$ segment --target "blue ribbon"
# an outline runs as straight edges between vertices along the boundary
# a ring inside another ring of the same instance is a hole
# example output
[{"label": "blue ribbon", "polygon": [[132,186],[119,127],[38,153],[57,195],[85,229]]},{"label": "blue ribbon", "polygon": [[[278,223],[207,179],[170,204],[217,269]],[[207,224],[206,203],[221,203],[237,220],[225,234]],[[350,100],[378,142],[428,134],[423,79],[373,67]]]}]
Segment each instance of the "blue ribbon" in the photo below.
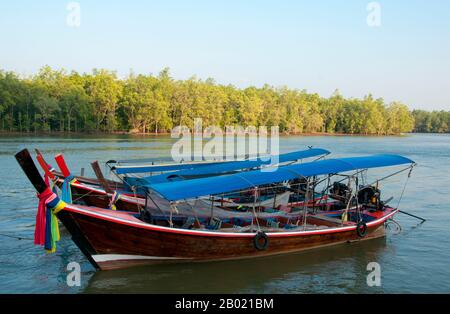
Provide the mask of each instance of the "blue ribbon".
[{"label": "blue ribbon", "polygon": [[52,214],[51,209],[50,211],[47,205],[46,214],[46,218],[45,237],[45,244],[44,246],[45,250],[51,251],[52,249],[52,243],[53,243],[52,239],[51,226],[52,218]]},{"label": "blue ribbon", "polygon": [[61,197],[64,202],[70,204],[72,203],[72,199],[71,186],[70,186],[72,181],[75,179],[73,175],[68,175],[64,180],[62,186],[62,197]]},{"label": "blue ribbon", "polygon": [[56,248],[56,241],[59,241],[59,232],[56,217],[53,210],[60,210],[65,205],[57,196],[53,200],[46,204],[46,223],[45,238],[45,242],[44,247],[47,252],[54,252]]}]

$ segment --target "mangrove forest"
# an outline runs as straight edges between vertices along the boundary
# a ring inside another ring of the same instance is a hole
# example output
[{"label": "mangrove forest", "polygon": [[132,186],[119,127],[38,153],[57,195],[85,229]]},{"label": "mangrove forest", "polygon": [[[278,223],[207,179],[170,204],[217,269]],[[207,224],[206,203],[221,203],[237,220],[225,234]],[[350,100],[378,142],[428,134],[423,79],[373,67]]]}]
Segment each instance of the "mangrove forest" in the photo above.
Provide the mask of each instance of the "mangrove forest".
[{"label": "mangrove forest", "polygon": [[64,70],[55,70],[45,65],[34,76],[20,76],[13,72],[0,71],[0,132],[108,132],[159,133],[169,132],[174,126],[181,125],[192,126],[195,118],[202,118],[203,125],[230,126],[234,125],[249,126],[279,126],[281,132],[288,134],[315,133],[369,134],[380,135],[397,134],[405,132],[450,132],[450,113],[445,111],[431,112],[420,110],[411,111],[406,105],[398,102],[385,103],[383,99],[368,95],[361,99],[343,97],[338,91],[328,98],[302,90],[271,86],[240,88],[230,85],[217,84],[213,79],[202,80],[195,77],[185,80],[177,80],[171,77],[168,68],[155,75],[130,74],[125,78],[119,78],[115,72],[96,68],[90,73],[69,72]]}]

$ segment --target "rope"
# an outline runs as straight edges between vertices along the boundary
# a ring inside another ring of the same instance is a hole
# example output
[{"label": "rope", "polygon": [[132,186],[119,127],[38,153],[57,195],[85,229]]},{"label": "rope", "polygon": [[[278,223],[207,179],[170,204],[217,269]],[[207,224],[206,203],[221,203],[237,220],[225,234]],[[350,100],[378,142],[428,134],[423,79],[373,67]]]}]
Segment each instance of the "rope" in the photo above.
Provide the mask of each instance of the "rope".
[{"label": "rope", "polygon": [[402,228],[400,224],[392,218],[390,218],[386,223],[387,228],[390,230],[392,229],[389,226],[392,224],[396,226],[396,229],[394,234],[400,234],[402,230]]},{"label": "rope", "polygon": [[[328,191],[330,186],[330,179],[331,179],[330,175],[327,175],[327,185],[322,191],[321,196],[318,202],[319,206],[320,206],[326,194],[328,195]],[[313,195],[313,207],[316,204],[315,199],[315,195]]]},{"label": "rope", "polygon": [[[351,203],[353,199],[353,190],[351,187],[351,185],[352,177],[347,178],[349,179],[348,188],[349,186],[349,198],[348,202],[346,206],[346,208],[342,216],[341,215],[342,227],[344,224],[344,222],[348,221],[348,213],[350,209]],[[357,210],[357,207],[356,208]]]},{"label": "rope", "polygon": [[28,240],[32,241],[35,239],[27,237],[22,237],[13,235],[3,234],[5,233],[0,233],[0,237],[1,236],[12,238],[19,240]]},{"label": "rope", "polygon": [[[137,196],[137,191],[136,193],[137,189],[136,186],[130,186],[131,189],[133,193],[135,199],[139,198]],[[140,212],[144,211],[143,210],[140,204],[137,204],[138,211]],[[148,196],[147,194],[149,193],[145,193],[146,197],[146,200]],[[145,210],[147,209],[145,204]],[[129,185],[128,182],[127,184]]]},{"label": "rope", "polygon": [[[73,200],[74,203],[88,195],[92,193],[93,193],[93,191],[89,191],[89,192],[84,194],[77,198],[78,199]],[[104,197],[99,195],[97,196],[93,196],[96,197]]]},{"label": "rope", "polygon": [[253,210],[253,214],[254,214],[257,225],[258,231],[259,233],[261,230],[261,229],[258,218],[256,212],[255,206],[256,202],[256,198],[258,193],[258,189],[259,188],[255,187],[254,192],[254,199]]},{"label": "rope", "polygon": [[[309,178],[308,177],[306,185],[306,189],[305,198],[303,206],[304,206],[303,211],[304,221],[303,226],[304,230],[306,230],[307,222],[307,210],[308,196],[310,184]],[[314,196],[313,197],[314,199]]]},{"label": "rope", "polygon": [[407,177],[402,191],[400,197],[398,201],[397,208],[398,210],[401,201],[403,197],[405,191],[410,177],[411,177],[411,175],[413,168],[411,167]]}]

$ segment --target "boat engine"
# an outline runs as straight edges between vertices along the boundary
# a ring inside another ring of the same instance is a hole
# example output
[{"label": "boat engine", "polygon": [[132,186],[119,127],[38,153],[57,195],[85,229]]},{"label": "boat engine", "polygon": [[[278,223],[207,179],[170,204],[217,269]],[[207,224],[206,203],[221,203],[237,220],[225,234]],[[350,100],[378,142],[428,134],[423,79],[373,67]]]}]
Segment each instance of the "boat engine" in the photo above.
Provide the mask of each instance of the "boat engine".
[{"label": "boat engine", "polygon": [[347,201],[350,193],[349,188],[346,184],[338,182],[334,182],[333,185],[333,186],[330,190],[330,194],[332,194],[332,197],[336,199],[338,199],[342,201]]},{"label": "boat engine", "polygon": [[358,203],[374,209],[376,210],[380,210],[384,207],[380,199],[381,195],[381,191],[377,188],[374,186],[366,186],[361,188],[358,192]]}]

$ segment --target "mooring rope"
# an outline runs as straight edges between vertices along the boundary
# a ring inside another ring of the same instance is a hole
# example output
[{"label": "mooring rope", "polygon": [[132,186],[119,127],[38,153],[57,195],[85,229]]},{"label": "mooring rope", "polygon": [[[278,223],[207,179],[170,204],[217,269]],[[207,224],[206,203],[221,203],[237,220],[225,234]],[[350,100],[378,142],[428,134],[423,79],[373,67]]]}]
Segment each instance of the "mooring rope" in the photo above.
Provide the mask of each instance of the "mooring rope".
[{"label": "mooring rope", "polygon": [[391,223],[392,224],[396,226],[396,231],[395,229],[394,234],[400,234],[402,232],[402,228],[400,224],[392,218],[391,218],[386,221],[386,227],[390,230],[391,230],[390,227]]},{"label": "mooring rope", "polygon": [[[253,210],[253,214],[255,218],[257,225],[257,229],[259,233],[261,230],[261,229],[257,214],[256,213],[256,201],[258,194],[258,189],[256,186],[254,189],[254,197]],[[252,221],[252,226],[253,224],[253,219]]]},{"label": "mooring rope", "polygon": [[413,168],[411,167],[406,179],[405,183],[403,187],[403,189],[401,193],[400,197],[398,201],[397,207],[395,208],[399,209],[399,206],[403,197],[405,191],[408,183],[411,176],[411,175]]},{"label": "mooring rope", "polygon": [[[74,200],[72,202],[74,203],[79,200],[85,197],[86,196],[87,196],[92,193],[94,192],[92,191],[90,191],[88,192],[84,194],[83,194]],[[101,195],[95,196],[94,194],[94,197],[103,197],[103,195],[99,196]]]},{"label": "mooring rope", "polygon": [[29,240],[33,241],[34,240],[33,238],[25,237],[24,237],[13,235],[8,234],[0,233],[0,237],[1,236],[12,238],[19,240]]}]

